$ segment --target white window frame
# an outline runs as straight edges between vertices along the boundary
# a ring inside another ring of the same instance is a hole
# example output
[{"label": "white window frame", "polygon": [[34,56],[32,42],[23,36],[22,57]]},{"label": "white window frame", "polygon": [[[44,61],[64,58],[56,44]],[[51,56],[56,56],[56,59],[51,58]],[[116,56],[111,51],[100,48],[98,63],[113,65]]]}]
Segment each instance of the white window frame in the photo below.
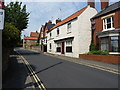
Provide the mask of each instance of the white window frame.
[{"label": "white window frame", "polygon": [[[109,17],[105,18],[103,20],[103,31],[110,30],[114,29],[113,24],[114,26],[113,16]],[[111,25],[111,28],[107,28],[107,23],[108,25],[107,20],[109,18],[110,18],[111,22],[110,21]]]},{"label": "white window frame", "polygon": [[71,22],[67,24],[67,33],[71,32],[71,26],[72,28]]},{"label": "white window frame", "polygon": [[[57,28],[56,32],[57,30],[57,36],[59,36],[60,32],[59,28]],[[59,30],[59,35],[58,33]]]}]

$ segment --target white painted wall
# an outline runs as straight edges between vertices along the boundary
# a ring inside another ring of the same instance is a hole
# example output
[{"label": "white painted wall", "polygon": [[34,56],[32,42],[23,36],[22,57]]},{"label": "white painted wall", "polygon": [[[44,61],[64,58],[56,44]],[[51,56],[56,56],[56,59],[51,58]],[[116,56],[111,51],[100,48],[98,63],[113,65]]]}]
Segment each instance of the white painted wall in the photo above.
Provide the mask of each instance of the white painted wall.
[{"label": "white painted wall", "polygon": [[[56,54],[60,54],[62,53],[57,53],[56,50],[56,42],[55,44],[54,40],[57,40],[69,37],[74,37],[72,44],[72,51],[74,52],[70,53],[66,53],[66,50],[64,49],[65,50],[65,54],[63,55],[67,56],[74,57],[78,58],[79,56],[79,54],[87,53],[89,50],[89,46],[91,42],[91,23],[90,18],[92,18],[96,13],[97,15],[97,10],[88,6],[86,10],[79,16],[75,20],[71,21],[71,33],[67,33],[67,24],[69,23],[67,23],[63,25],[58,27],[60,31],[59,31],[60,33],[58,37],[57,34],[57,28],[56,28],[51,31],[52,35],[51,40],[50,37],[50,31],[47,35],[47,51],[50,53]],[[51,52],[50,49],[49,50],[50,46],[51,45],[49,45],[51,42],[52,46]],[[66,44],[65,42],[65,46],[66,48]]]}]

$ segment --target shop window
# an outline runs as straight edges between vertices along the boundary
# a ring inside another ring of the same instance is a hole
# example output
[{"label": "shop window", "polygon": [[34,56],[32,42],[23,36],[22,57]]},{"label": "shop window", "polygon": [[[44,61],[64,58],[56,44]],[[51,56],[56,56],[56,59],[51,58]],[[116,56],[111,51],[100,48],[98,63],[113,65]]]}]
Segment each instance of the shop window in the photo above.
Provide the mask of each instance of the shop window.
[{"label": "shop window", "polygon": [[61,43],[57,43],[56,52],[61,52]]},{"label": "shop window", "polygon": [[66,52],[72,52],[72,41],[66,41]]}]

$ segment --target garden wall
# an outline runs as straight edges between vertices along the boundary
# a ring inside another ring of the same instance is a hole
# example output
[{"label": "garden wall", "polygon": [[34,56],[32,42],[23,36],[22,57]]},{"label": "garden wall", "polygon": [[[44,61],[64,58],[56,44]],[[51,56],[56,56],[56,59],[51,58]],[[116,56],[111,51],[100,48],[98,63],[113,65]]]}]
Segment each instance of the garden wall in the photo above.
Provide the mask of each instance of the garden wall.
[{"label": "garden wall", "polygon": [[93,60],[103,62],[114,64],[120,64],[120,56],[116,55],[92,55],[80,54],[79,57],[80,58],[91,60]]}]

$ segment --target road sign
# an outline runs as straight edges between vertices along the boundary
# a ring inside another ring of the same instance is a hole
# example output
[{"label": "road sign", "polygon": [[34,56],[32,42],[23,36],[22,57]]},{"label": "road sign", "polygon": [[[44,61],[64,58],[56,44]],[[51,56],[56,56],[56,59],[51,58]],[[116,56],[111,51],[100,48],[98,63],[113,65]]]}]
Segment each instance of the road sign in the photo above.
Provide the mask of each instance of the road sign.
[{"label": "road sign", "polygon": [[0,9],[0,30],[3,30],[4,28],[4,10],[2,9]]},{"label": "road sign", "polygon": [[3,9],[4,7],[4,2],[0,1],[0,9]]}]

